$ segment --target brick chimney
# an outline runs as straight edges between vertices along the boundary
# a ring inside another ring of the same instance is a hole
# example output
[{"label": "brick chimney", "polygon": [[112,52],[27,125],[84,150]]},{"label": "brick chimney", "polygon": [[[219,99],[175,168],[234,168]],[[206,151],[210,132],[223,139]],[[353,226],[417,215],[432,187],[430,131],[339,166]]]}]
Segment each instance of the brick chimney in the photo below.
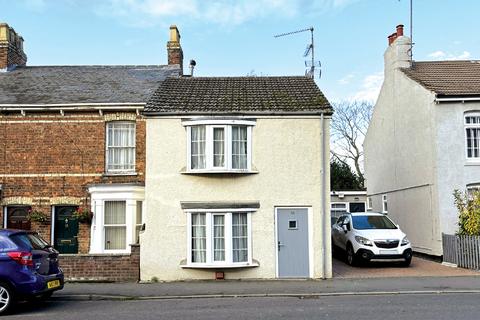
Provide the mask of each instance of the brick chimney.
[{"label": "brick chimney", "polygon": [[396,31],[388,36],[388,45],[387,49],[384,54],[385,68],[385,74],[387,75],[388,71],[390,70],[402,68],[407,68],[411,67],[411,59],[410,55],[411,45],[411,39],[404,35],[404,26],[400,24],[396,26]]},{"label": "brick chimney", "polygon": [[168,65],[180,65],[180,71],[183,76],[183,51],[180,44],[180,34],[178,29],[176,25],[170,25],[170,39],[167,43],[168,61]]},{"label": "brick chimney", "polygon": [[14,29],[9,27],[7,23],[0,23],[0,71],[8,71],[13,69],[17,66],[25,66],[27,61],[27,57],[23,50],[23,38],[14,31]]}]

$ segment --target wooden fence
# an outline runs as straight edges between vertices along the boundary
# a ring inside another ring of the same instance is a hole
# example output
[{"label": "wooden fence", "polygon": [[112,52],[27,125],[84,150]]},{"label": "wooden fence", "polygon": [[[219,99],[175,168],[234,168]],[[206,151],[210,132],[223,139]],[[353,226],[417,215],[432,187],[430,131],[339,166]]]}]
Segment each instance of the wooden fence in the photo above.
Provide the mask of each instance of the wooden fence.
[{"label": "wooden fence", "polygon": [[471,269],[480,270],[480,236],[465,236],[442,234],[443,252],[443,261],[450,263],[455,264],[460,267]]}]

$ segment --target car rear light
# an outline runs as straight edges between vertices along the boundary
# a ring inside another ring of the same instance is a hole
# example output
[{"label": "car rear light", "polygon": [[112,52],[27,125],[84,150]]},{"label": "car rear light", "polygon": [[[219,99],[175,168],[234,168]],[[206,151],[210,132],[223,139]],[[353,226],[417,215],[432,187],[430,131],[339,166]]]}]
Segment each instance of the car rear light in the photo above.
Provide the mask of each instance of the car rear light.
[{"label": "car rear light", "polygon": [[11,259],[15,261],[21,265],[29,266],[33,266],[33,257],[31,253],[29,252],[8,252],[7,254]]}]

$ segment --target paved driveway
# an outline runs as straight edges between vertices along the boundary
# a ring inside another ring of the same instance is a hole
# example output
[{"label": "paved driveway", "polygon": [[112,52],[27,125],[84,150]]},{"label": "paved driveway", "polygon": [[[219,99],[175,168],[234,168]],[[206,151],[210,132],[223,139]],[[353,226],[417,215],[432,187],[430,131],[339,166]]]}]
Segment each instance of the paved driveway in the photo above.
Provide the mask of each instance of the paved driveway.
[{"label": "paved driveway", "polygon": [[333,271],[334,277],[341,278],[372,278],[395,277],[415,277],[438,276],[469,276],[476,275],[480,276],[480,272],[461,268],[454,268],[445,266],[440,263],[420,258],[414,256],[410,267],[406,268],[397,263],[377,262],[372,262],[363,266],[357,267],[349,267],[342,257],[333,257]]}]

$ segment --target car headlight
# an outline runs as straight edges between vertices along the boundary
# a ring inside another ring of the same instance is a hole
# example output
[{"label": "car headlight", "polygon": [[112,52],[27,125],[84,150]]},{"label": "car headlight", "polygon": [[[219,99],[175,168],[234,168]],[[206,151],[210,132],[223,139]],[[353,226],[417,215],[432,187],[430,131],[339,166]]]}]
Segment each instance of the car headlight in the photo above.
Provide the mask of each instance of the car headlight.
[{"label": "car headlight", "polygon": [[355,240],[359,243],[366,246],[373,246],[372,241],[366,238],[359,236],[355,236]]},{"label": "car headlight", "polygon": [[407,245],[410,243],[410,242],[406,236],[402,239],[401,244],[402,246]]}]

